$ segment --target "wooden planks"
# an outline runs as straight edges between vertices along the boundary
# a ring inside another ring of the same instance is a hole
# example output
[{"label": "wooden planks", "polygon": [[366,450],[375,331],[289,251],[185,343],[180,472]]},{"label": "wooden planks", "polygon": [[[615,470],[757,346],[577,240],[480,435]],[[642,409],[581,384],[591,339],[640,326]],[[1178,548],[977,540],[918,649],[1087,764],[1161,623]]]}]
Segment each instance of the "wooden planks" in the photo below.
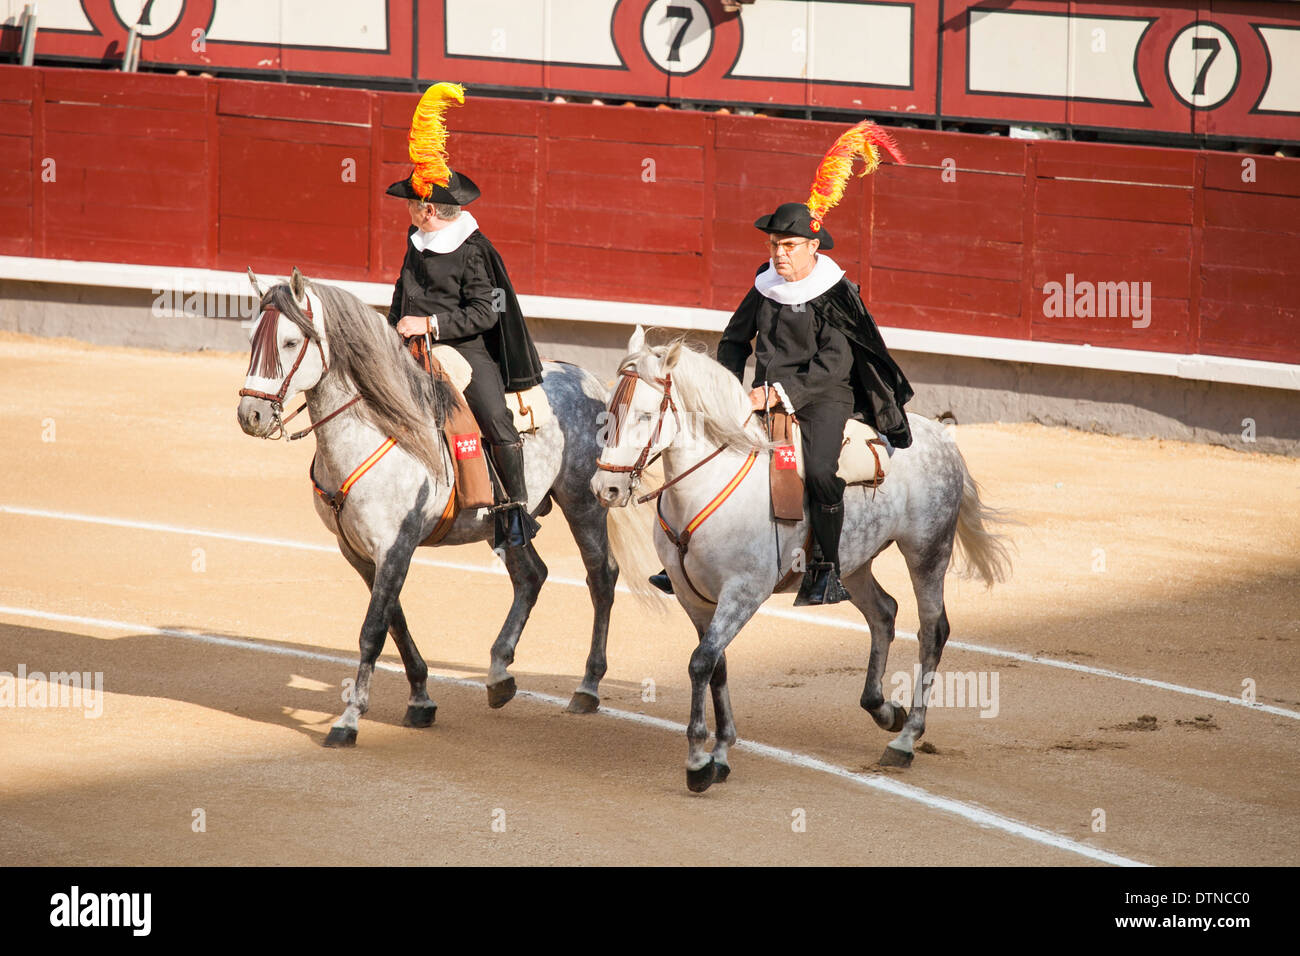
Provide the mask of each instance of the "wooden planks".
[{"label": "wooden planks", "polygon": [[[1170,149],[1050,142],[901,129],[894,131],[909,164],[886,162],[872,177],[854,180],[826,223],[836,242],[831,255],[862,288],[869,308],[882,325],[1038,340],[1300,362],[1300,320],[1295,273],[1300,261],[1300,161]],[[383,196],[384,186],[410,174],[406,132],[417,95],[156,75],[0,66],[0,253],[280,272],[297,264],[310,274],[391,283],[404,256],[408,219],[404,203]],[[742,299],[766,253],[752,221],[783,202],[804,200],[818,161],[844,125],[758,117],[501,100],[473,95],[449,114],[451,163],[473,177],[485,194],[471,211],[501,251],[519,292],[731,310]],[[1137,284],[1146,314],[1098,314],[1097,301],[1115,302],[1119,282]],[[1052,308],[1050,289],[1068,282],[1077,293],[1091,283],[1093,307]]]},{"label": "wooden planks", "polygon": [[1300,363],[1300,198],[1300,161],[1230,154],[1209,154],[1206,158],[1200,285],[1200,341],[1202,349],[1211,353],[1260,360]]}]

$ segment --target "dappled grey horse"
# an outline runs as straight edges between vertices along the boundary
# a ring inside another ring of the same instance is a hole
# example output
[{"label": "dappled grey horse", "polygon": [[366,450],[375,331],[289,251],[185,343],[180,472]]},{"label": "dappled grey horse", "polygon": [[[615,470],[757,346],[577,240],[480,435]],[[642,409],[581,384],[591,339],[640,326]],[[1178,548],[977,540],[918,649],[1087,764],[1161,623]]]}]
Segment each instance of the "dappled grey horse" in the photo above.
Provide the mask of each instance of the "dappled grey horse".
[{"label": "dappled grey horse", "polygon": [[[281,416],[286,397],[303,391],[313,425],[292,437],[315,433],[317,446],[313,467],[314,501],[319,518],[337,538],[340,551],[370,587],[371,596],[360,634],[360,665],[347,707],[327,735],[326,746],[354,745],[359,717],[369,709],[371,674],[388,632],[399,650],[411,688],[404,724],[421,728],[433,723],[436,706],[426,693],[427,668],[408,629],[399,598],[415,548],[423,544],[455,544],[492,539],[493,524],[485,508],[456,512],[452,505],[452,462],[440,434],[441,414],[452,397],[444,380],[435,381],[411,356],[385,318],[343,289],[308,281],[295,268],[290,282],[263,292],[248,373],[237,412],[245,433],[262,438],[290,437]],[[595,618],[585,673],[568,706],[571,713],[591,713],[599,707],[599,682],[606,672],[606,637],[618,570],[610,551],[605,513],[588,487],[597,459],[597,419],[606,404],[606,389],[594,376],[574,365],[546,362],[543,385],[555,418],[523,438],[530,513],[547,514],[554,500],[567,520],[585,564]],[[532,549],[505,549],[503,557],[513,589],[513,603],[492,648],[487,683],[489,705],[500,708],[514,696],[517,685],[506,669],[513,662],[516,645],[548,571]]]},{"label": "dappled grey horse", "polygon": [[[602,435],[600,468],[591,489],[610,508],[626,507],[646,464],[662,453],[665,486],[652,541],[673,582],[675,596],[697,629],[699,643],[689,662],[692,696],[688,738],[687,785],[700,792],[729,775],[728,749],[737,740],[727,684],[725,648],[773,592],[797,590],[807,539],[807,522],[777,522],[771,514],[767,443],[760,423],[751,412],[747,389],[724,367],[678,342],[650,348],[638,327],[620,369],[625,384],[616,390]],[[944,579],[956,540],[962,546],[970,569],[988,585],[1004,578],[1010,564],[1005,540],[987,528],[999,515],[986,507],[957,447],[939,423],[911,415],[913,445],[893,453],[888,477],[878,489],[850,485],[845,494],[845,518],[840,550],[844,586],[870,626],[871,649],[861,704],[880,727],[898,735],[886,746],[881,765],[908,766],[925,727],[926,697],[950,631],[944,604]],[[885,699],[882,684],[898,603],[875,581],[870,564],[892,542],[897,544],[907,564],[918,605],[921,675],[914,690],[912,712]],[[622,562],[634,590],[646,589],[633,564],[648,566],[649,555],[628,554]],[[717,743],[709,753],[704,694],[712,687]]]}]

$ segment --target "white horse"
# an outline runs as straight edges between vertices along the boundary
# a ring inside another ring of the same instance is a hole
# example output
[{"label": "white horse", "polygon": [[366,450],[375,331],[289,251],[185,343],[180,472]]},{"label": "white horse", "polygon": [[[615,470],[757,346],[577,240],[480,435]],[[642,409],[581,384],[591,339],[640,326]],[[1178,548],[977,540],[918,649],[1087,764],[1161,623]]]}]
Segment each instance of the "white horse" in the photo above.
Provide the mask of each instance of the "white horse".
[{"label": "white horse", "polygon": [[[252,356],[237,413],[244,432],[262,438],[287,437],[281,415],[286,397],[303,391],[313,425],[293,438],[314,432],[317,444],[312,475],[316,513],[338,540],[339,550],[372,590],[360,637],[360,664],[350,701],[324,741],[327,747],[355,745],[359,717],[368,710],[372,672],[387,633],[391,633],[403,660],[411,691],[404,724],[421,728],[433,723],[436,706],[426,693],[427,668],[409,632],[399,598],[416,546],[492,540],[493,523],[485,509],[456,511],[453,499],[452,464],[439,432],[449,386],[433,379],[418,365],[382,316],[345,290],[305,280],[295,268],[291,281],[261,295],[260,316],[252,337]],[[581,553],[595,614],[585,674],[569,705],[570,712],[591,713],[599,707],[599,683],[606,671],[606,637],[618,570],[609,548],[607,515],[588,490],[597,455],[597,419],[606,401],[606,389],[594,376],[574,365],[547,362],[542,384],[555,418],[523,438],[530,513],[546,515],[553,499],[565,516]],[[502,707],[516,694],[516,682],[508,671],[520,635],[548,571],[532,549],[505,549],[503,556],[515,594],[510,611],[492,648],[487,688],[490,707]]]},{"label": "white horse", "polygon": [[[675,596],[695,626],[700,641],[689,663],[692,694],[686,769],[688,788],[698,792],[729,776],[728,748],[737,740],[727,684],[725,648],[772,593],[797,590],[805,558],[808,522],[780,522],[772,517],[768,461],[770,450],[742,383],[723,366],[678,342],[650,348],[638,327],[620,367],[623,382],[612,398],[599,468],[590,485],[606,507],[627,506],[645,466],[662,454],[666,490],[661,495],[653,545],[673,582]],[[1000,515],[986,507],[958,449],[938,423],[911,414],[912,446],[893,452],[888,477],[878,489],[848,486],[840,551],[844,586],[870,626],[871,652],[860,703],[880,727],[898,735],[886,746],[881,765],[907,767],[925,727],[926,695],[950,631],[944,604],[944,579],[956,540],[962,546],[969,566],[988,585],[1005,578],[1010,563],[1005,540],[986,527]],[[919,609],[921,672],[910,712],[886,700],[881,687],[898,604],[872,576],[871,561],[894,542],[907,563]],[[704,694],[712,687],[717,743],[709,753]],[[636,554],[621,562],[629,571]],[[638,575],[631,583],[635,590],[644,579]]]}]

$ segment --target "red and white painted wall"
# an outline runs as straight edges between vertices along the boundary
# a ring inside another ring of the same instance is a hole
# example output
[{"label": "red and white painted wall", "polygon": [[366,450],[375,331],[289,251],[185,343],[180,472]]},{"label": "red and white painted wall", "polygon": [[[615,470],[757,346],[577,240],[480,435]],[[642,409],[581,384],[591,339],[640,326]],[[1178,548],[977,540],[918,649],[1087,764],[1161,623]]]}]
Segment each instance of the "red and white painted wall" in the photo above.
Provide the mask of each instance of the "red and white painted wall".
[{"label": "red and white painted wall", "polygon": [[[41,62],[120,63],[131,24],[139,24],[142,68],[229,71],[270,78],[322,78],[419,86],[449,78],[475,87],[699,103],[901,114],[921,120],[1009,122],[1271,143],[1300,143],[1300,5],[1286,0],[1159,0],[1123,5],[1093,0],[756,0],[737,13],[724,11],[718,0],[202,0],[40,0],[36,53]],[[24,0],[0,0],[0,53],[17,51]]]}]

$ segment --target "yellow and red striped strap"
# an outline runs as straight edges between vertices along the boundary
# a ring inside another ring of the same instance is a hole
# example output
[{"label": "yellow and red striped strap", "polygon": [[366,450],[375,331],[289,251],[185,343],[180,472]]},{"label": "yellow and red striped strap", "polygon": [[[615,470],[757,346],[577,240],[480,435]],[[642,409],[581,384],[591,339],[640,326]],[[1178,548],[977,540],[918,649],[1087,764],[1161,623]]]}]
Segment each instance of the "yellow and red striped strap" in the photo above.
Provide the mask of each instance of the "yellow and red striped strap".
[{"label": "yellow and red striped strap", "polygon": [[396,438],[388,437],[386,441],[350,474],[340,488],[338,494],[346,495],[354,483],[358,480],[386,454],[396,443]]},{"label": "yellow and red striped strap", "polygon": [[[691,534],[710,516],[715,512],[736,489],[750,471],[757,457],[757,451],[752,451],[739,470],[722,490],[689,522],[684,530],[684,534]],[[658,515],[659,522],[665,531],[671,535],[671,530],[664,521],[662,515]]]}]

